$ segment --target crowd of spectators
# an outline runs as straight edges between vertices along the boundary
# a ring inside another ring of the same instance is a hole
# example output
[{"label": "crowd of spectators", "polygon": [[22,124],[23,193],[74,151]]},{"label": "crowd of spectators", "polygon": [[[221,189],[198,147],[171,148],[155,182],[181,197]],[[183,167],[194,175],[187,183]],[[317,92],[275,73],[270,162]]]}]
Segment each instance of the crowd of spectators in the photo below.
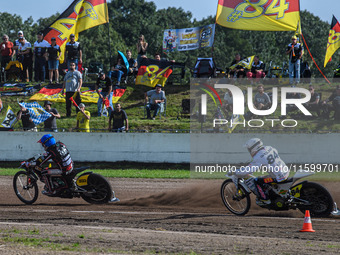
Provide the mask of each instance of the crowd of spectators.
[{"label": "crowd of spectators", "polygon": [[[335,121],[340,121],[340,85],[338,85],[328,98],[324,100],[321,100],[321,93],[316,92],[313,85],[309,85],[308,89],[311,93],[311,97],[309,101],[302,105],[314,116],[310,116],[313,118],[326,119],[330,119],[332,111],[334,113],[332,117]],[[267,93],[265,91],[264,84],[259,84],[257,87],[257,92],[253,99],[253,105],[255,109],[260,110],[266,110],[271,108],[272,104],[271,92]],[[233,106],[233,97],[231,91],[228,89],[224,96],[223,105],[222,109],[226,119],[232,118]],[[299,118],[305,118],[305,116],[300,113],[298,108],[296,105],[288,104],[286,111],[288,115],[293,114],[294,117]],[[301,99],[301,94],[296,92],[291,93],[287,93],[287,99]],[[245,114],[245,118],[251,119],[255,116],[249,112]],[[291,87],[295,88],[295,85],[291,85]]]},{"label": "crowd of spectators", "polygon": [[[28,82],[45,82],[46,77],[48,77],[50,85],[54,81],[59,84],[59,63],[61,56],[61,52],[60,45],[58,45],[55,37],[51,37],[51,45],[44,39],[44,35],[40,30],[36,36],[37,40],[32,44],[24,37],[24,33],[21,30],[17,32],[18,37],[13,44],[7,35],[3,35],[3,41],[0,47],[1,51],[1,82],[5,81],[4,70],[9,62],[15,59],[22,64],[22,72],[19,78],[23,81]],[[75,63],[78,70],[78,64],[82,65],[82,51],[79,42],[75,41],[75,35],[71,34],[69,38],[69,42],[66,43],[64,58],[69,68],[71,62]],[[34,78],[33,75],[33,69],[34,71]],[[47,72],[49,76],[46,76]]]},{"label": "crowd of spectators", "polygon": [[[257,84],[262,83],[260,80],[267,76],[267,71],[265,71],[265,63],[260,60],[259,56],[255,55],[253,61],[250,66],[248,62],[242,63],[243,58],[240,53],[236,53],[234,59],[226,70],[227,77],[234,81],[238,79],[238,81],[242,82],[242,78],[246,78],[250,84],[256,83]],[[301,75],[310,77],[310,71],[307,62],[302,62],[302,58],[304,53],[303,45],[298,42],[298,38],[294,35],[291,39],[291,43],[287,44],[286,53],[289,57],[288,67],[289,81],[290,85],[299,84],[300,82]],[[301,70],[302,67],[304,69],[302,74]]]},{"label": "crowd of spectators", "polygon": [[[3,42],[0,46],[1,52],[1,67],[3,68],[15,57],[23,65],[22,80],[32,81],[34,65],[34,81],[44,83],[46,75],[45,67],[48,63],[48,77],[51,85],[54,77],[55,82],[59,84],[59,62],[62,53],[59,46],[56,42],[56,38],[51,38],[51,44],[44,40],[42,31],[37,33],[37,40],[33,45],[25,39],[23,31],[19,31],[17,40],[11,44],[7,35],[2,36]],[[128,49],[126,55],[129,66],[128,70],[122,58],[118,57],[116,62],[108,73],[100,72],[95,85],[95,89],[99,97],[97,104],[97,116],[109,116],[109,130],[113,132],[129,131],[129,127],[127,115],[118,102],[113,108],[113,90],[119,87],[124,78],[126,83],[128,76],[136,75],[143,58],[147,58],[148,44],[145,40],[144,35],[139,35],[136,47],[138,55],[136,61],[132,56],[132,52]],[[77,69],[82,63],[82,50],[79,42],[75,41],[75,35],[71,33],[69,41],[66,45],[64,58],[67,64],[68,70],[64,77],[62,93],[66,92],[66,118],[71,116],[72,101],[69,99],[73,98],[76,112],[76,129],[85,132],[90,132],[90,123],[91,115],[89,111],[85,110],[85,105],[81,102],[80,93],[83,81],[82,75]],[[231,64],[234,68],[227,69],[227,73],[230,78],[247,78],[250,84],[256,83],[258,91],[254,97],[254,107],[259,110],[265,110],[270,108],[272,104],[270,94],[265,92],[260,80],[266,76],[265,65],[256,55],[249,70],[239,63],[243,58],[238,52]],[[318,116],[329,117],[330,112],[334,110],[334,120],[340,120],[340,86],[335,90],[330,97],[322,101],[321,94],[315,92],[313,86],[308,86],[311,93],[311,100],[304,105],[309,111],[316,112]],[[286,53],[289,57],[289,76],[292,87],[300,82],[300,67],[303,54],[303,46],[297,42],[297,38],[293,36],[292,41],[287,47]],[[154,89],[145,93],[145,107],[147,119],[155,119],[166,99],[162,86],[158,84]],[[44,105],[46,111],[52,116],[44,122],[44,131],[58,132],[56,119],[61,118],[57,110],[52,107],[52,102],[46,101]],[[38,131],[30,116],[28,110],[21,106],[21,110],[17,114],[17,119],[22,121],[23,129],[27,131]],[[223,111],[229,119],[233,111],[233,97],[229,90],[224,97]],[[287,98],[300,98],[300,93],[290,93]],[[297,108],[288,104],[287,113],[294,112]],[[155,53],[154,60],[163,61],[161,54]]]}]

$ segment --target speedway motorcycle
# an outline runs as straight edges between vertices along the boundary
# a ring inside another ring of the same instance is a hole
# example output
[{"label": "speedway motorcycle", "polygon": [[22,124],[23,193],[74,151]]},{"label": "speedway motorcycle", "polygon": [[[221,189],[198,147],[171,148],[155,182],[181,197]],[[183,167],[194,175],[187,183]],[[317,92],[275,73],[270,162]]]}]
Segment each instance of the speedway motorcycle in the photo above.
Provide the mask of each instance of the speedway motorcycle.
[{"label": "speedway motorcycle", "polygon": [[[58,175],[50,176],[50,182],[56,192],[55,194],[48,196],[64,198],[69,198],[80,197],[90,204],[103,204],[112,201],[120,201],[115,196],[108,181],[101,175],[90,172],[85,172],[77,176],[80,173],[89,168],[90,167],[82,167],[80,168],[74,169],[68,178],[72,178],[71,187],[63,188],[67,183],[63,175]],[[16,195],[24,204],[32,204],[38,199],[38,180],[42,181],[42,171],[47,169],[45,169],[35,166],[34,162],[38,159],[39,155],[22,162],[20,168],[24,169],[15,174],[13,181],[13,187]]]},{"label": "speedway motorcycle", "polygon": [[[315,174],[313,172],[302,170],[298,170],[293,177],[279,183],[275,183],[265,184],[267,193],[271,202],[270,204],[261,203],[257,203],[260,207],[277,211],[283,211],[293,209],[298,209],[303,213],[307,210],[309,210],[312,216],[321,217],[326,217],[330,215],[340,215],[340,212],[334,202],[332,197],[326,188],[317,183],[305,181],[295,184],[296,181],[300,179]],[[230,178],[227,174],[230,179],[224,181],[221,187],[221,193],[222,201],[229,211],[236,215],[242,216],[248,213],[251,204],[250,195],[255,188],[254,181],[255,176],[249,175],[249,178],[239,178],[233,174]]]}]

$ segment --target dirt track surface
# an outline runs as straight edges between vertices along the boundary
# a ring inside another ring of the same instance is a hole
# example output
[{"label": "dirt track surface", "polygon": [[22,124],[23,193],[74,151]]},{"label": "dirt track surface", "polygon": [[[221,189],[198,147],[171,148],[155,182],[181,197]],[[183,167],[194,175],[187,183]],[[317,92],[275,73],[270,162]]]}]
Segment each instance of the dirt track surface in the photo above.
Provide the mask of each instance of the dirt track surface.
[{"label": "dirt track surface", "polygon": [[[262,209],[253,204],[247,216],[237,217],[230,214],[223,205],[219,194],[222,181],[214,180],[109,179],[121,202],[102,205],[91,205],[79,198],[71,199],[50,198],[40,194],[35,204],[31,206],[24,205],[14,194],[11,177],[0,177],[0,191],[2,195],[0,202],[0,254],[138,254],[163,253],[184,254],[192,252],[199,254],[340,254],[340,218],[333,217],[325,219],[311,218],[315,233],[301,233],[304,216],[300,211],[274,212]],[[333,195],[334,200],[340,204],[340,183],[323,183]]]}]

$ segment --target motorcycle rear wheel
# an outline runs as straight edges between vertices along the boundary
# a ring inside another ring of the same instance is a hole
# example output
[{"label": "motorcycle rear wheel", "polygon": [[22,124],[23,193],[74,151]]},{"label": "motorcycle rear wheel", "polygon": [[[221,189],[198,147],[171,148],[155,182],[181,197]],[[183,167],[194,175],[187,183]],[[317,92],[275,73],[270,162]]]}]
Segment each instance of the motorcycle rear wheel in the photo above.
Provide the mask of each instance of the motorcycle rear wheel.
[{"label": "motorcycle rear wheel", "polygon": [[318,217],[326,217],[330,215],[333,209],[334,203],[332,197],[326,188],[325,188],[321,185],[317,183],[311,182],[306,182],[308,183],[304,183],[300,191],[300,198],[309,202],[313,204],[312,205],[299,208],[299,209],[303,214],[307,210],[309,210],[311,215],[311,216]]},{"label": "motorcycle rear wheel", "polygon": [[235,185],[231,179],[229,179],[224,181],[221,187],[221,193],[222,201],[229,211],[236,215],[240,216],[244,215],[249,211],[251,203],[249,194],[248,194],[242,186],[239,186],[239,190],[237,190]]},{"label": "motorcycle rear wheel", "polygon": [[14,191],[16,195],[23,203],[28,204],[32,204],[37,200],[38,196],[38,186],[35,179],[33,177],[29,176],[27,172],[23,171],[18,171],[15,175],[13,179],[13,185]]},{"label": "motorcycle rear wheel", "polygon": [[82,188],[86,190],[90,192],[86,193],[82,193],[81,196],[86,202],[93,204],[102,204],[106,203],[110,201],[112,196],[112,190],[110,185],[106,179],[100,175],[92,173],[89,177],[88,179],[88,183],[89,184]]}]

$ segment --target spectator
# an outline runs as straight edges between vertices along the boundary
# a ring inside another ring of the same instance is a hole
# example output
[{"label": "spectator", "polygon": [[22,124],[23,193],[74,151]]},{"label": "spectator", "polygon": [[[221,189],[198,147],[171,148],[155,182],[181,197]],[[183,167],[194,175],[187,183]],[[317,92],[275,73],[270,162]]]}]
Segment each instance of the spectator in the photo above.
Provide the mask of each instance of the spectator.
[{"label": "spectator", "polygon": [[[11,61],[14,54],[15,54],[15,50],[13,48],[13,43],[9,41],[9,39],[8,35],[4,34],[2,38],[3,40],[0,47],[1,53],[1,69],[4,70],[9,62]],[[1,72],[2,77],[3,76],[3,72]],[[2,80],[4,81],[4,76]]]},{"label": "spectator", "polygon": [[332,77],[336,79],[340,78],[340,62],[337,67],[334,71],[334,76]]},{"label": "spectator", "polygon": [[31,43],[28,42],[24,37],[20,37],[19,40],[19,44],[18,48],[17,59],[22,63],[23,67],[22,80],[24,80],[27,82],[32,81],[33,64],[32,57],[32,48]]},{"label": "spectator", "polygon": [[251,80],[251,84],[253,84],[253,79],[251,78],[256,78],[256,82],[257,84],[260,80],[260,79],[265,77],[264,67],[265,67],[264,63],[261,61],[260,61],[258,56],[255,56],[253,61],[251,70],[247,72],[248,81],[249,80]]},{"label": "spectator", "polygon": [[48,58],[49,76],[49,83],[52,84],[53,76],[53,72],[56,83],[59,83],[59,70],[58,72],[59,64],[59,60],[61,52],[59,45],[57,45],[55,36],[54,38],[53,36],[51,39],[51,44],[48,48],[47,50],[48,54]]},{"label": "spectator", "polygon": [[262,84],[261,84],[256,88],[258,88],[258,92],[255,96],[254,104],[256,109],[261,110],[265,110],[270,108],[271,102],[270,98],[268,94],[264,92],[264,88]]},{"label": "spectator", "polygon": [[79,104],[79,106],[80,111],[77,114],[76,121],[77,119],[77,129],[81,132],[90,132],[90,124],[89,126],[90,118],[91,116],[89,111],[85,111],[85,105],[83,103]]},{"label": "spectator", "polygon": [[[231,77],[238,78],[242,78],[246,76],[245,70],[243,66],[239,65],[238,65],[233,69],[232,70],[228,68],[229,69],[228,72],[230,76]],[[241,56],[238,52],[235,56],[235,58],[232,62],[230,66],[232,66],[238,63],[242,60]]]},{"label": "spectator", "polygon": [[16,56],[18,61],[20,61],[18,58],[18,53],[19,43],[20,45],[19,39],[22,37],[24,37],[23,33],[24,32],[20,30],[17,35],[18,37],[19,38],[15,40],[13,48],[16,52]]},{"label": "spectator", "polygon": [[[155,53],[154,55],[154,59],[158,61],[168,61],[168,60],[163,58],[162,60],[161,55],[160,53]],[[175,60],[170,60],[170,62],[175,62]]]},{"label": "spectator", "polygon": [[311,84],[309,87],[310,94],[311,92],[311,97],[310,101],[304,104],[307,110],[314,111],[316,111],[318,114],[319,116],[320,112],[320,104],[319,106],[320,99],[320,95],[317,93],[316,93],[314,88]]},{"label": "spectator", "polygon": [[296,80],[296,84],[300,84],[300,75],[301,59],[303,55],[303,48],[301,44],[297,42],[297,38],[298,37],[294,36],[290,39],[292,39],[292,43],[289,44],[286,51],[286,54],[289,55],[289,74],[290,84],[294,84],[294,75]]},{"label": "spectator", "polygon": [[24,107],[20,105],[20,109],[17,114],[17,120],[22,120],[22,124],[23,128],[24,131],[28,131],[37,132],[37,128],[34,123],[33,120],[30,115],[29,110]]},{"label": "spectator", "polygon": [[[287,93],[287,99],[301,99],[301,94],[299,93],[294,92],[292,93]],[[287,104],[286,110],[287,112],[291,112],[299,109],[298,108],[295,104]],[[297,86],[291,85],[291,87],[295,87]]]},{"label": "spectator", "polygon": [[35,78],[34,78],[37,83],[39,81],[44,82],[45,80],[45,72],[46,72],[45,68],[47,59],[47,55],[46,50],[49,46],[49,43],[45,40],[43,40],[43,33],[38,31],[37,36],[37,40],[34,44],[34,64]]},{"label": "spectator", "polygon": [[126,54],[129,65],[129,68],[128,75],[132,75],[137,73],[138,71],[137,65],[137,61],[136,60],[132,58],[132,54],[130,50],[128,50],[130,49],[126,50]]},{"label": "spectator", "polygon": [[[82,76],[80,72],[76,70],[76,63],[74,62],[70,62],[70,68],[66,75],[65,74],[64,81],[62,91],[63,94],[66,87],[66,98],[65,96],[66,102],[66,116],[69,117],[71,116],[71,103],[70,99],[71,97],[75,97],[75,101],[78,105],[81,103],[80,92],[82,85]],[[78,113],[79,110],[76,106],[76,112]]]},{"label": "spectator", "polygon": [[161,61],[161,55],[159,53],[155,53],[154,58],[155,60],[160,61]]},{"label": "spectator", "polygon": [[44,106],[46,111],[52,115],[51,117],[44,121],[44,131],[51,132],[49,131],[58,132],[57,127],[56,118],[60,118],[61,117],[57,110],[55,108],[51,108],[52,104],[50,101],[45,101]]},{"label": "spectator", "polygon": [[108,75],[111,80],[113,77],[117,78],[117,81],[115,85],[118,86],[120,85],[121,79],[123,76],[126,70],[125,64],[124,66],[122,63],[122,59],[120,58],[118,58],[117,63],[114,67],[111,68],[111,70]]},{"label": "spectator", "polygon": [[67,64],[68,70],[70,67],[70,63],[73,62],[76,64],[76,69],[78,69],[78,60],[80,64],[81,62],[82,64],[82,50],[80,46],[80,43],[75,41],[75,36],[76,35],[72,34],[70,36],[70,41],[66,43],[65,58],[66,61],[67,59]]},{"label": "spectator", "polygon": [[160,83],[155,86],[155,90],[151,90],[146,93],[145,94],[145,98],[147,114],[147,118],[150,119],[151,119],[151,110],[154,110],[153,119],[152,117],[153,121],[158,114],[161,106],[161,103],[164,103],[166,99],[164,91],[162,91],[162,87]]},{"label": "spectator", "polygon": [[138,41],[137,46],[138,58],[137,56],[138,67],[140,66],[141,60],[142,57],[146,57],[147,53],[148,44],[149,43],[145,42],[145,38],[144,35],[140,35]]},{"label": "spectator", "polygon": [[224,98],[224,103],[222,108],[226,116],[226,118],[231,117],[230,115],[229,117],[229,114],[230,112],[232,116],[233,110],[233,98],[232,94],[230,90],[229,90],[225,93]]},{"label": "spectator", "polygon": [[[128,123],[128,119],[127,115],[125,111],[121,109],[121,107],[120,103],[117,103],[116,102],[114,111],[111,112],[109,120],[109,131],[116,132],[128,131],[129,128]],[[112,122],[112,126],[111,125]]]},{"label": "spectator", "polygon": [[3,108],[3,104],[1,98],[1,93],[0,96],[0,114]]},{"label": "spectator", "polygon": [[[340,86],[339,84],[336,88],[336,89],[331,95],[331,96],[322,102],[322,108],[325,114],[326,114],[328,118],[330,113],[333,109],[334,111],[334,119],[335,121],[339,121],[340,119]],[[327,104],[328,102],[332,102],[332,105]]]},{"label": "spectator", "polygon": [[[106,76],[104,72],[100,72],[99,76],[96,83],[95,88],[99,96],[97,104],[98,114],[99,118],[102,114],[103,101],[105,103],[106,100],[110,101],[109,102],[109,109],[108,107],[109,115],[110,115],[113,108],[112,101],[112,95],[113,97],[112,88],[112,83],[110,78]],[[101,88],[101,92],[99,92],[99,88]]]}]

